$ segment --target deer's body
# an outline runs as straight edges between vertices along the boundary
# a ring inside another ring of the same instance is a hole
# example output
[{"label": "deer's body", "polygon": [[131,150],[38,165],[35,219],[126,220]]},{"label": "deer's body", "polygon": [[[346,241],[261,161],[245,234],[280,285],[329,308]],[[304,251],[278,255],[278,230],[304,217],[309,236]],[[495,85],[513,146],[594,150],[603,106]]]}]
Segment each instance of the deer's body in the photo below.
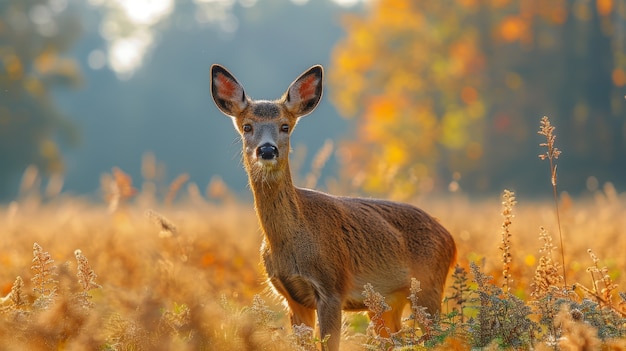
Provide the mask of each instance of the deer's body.
[{"label": "deer's body", "polygon": [[392,309],[384,315],[385,326],[392,331],[400,330],[402,311],[408,300],[411,277],[419,279],[422,289],[419,300],[431,315],[438,315],[446,277],[456,254],[454,241],[446,229],[425,212],[411,205],[381,200],[333,196],[312,190],[293,187],[288,162],[289,136],[298,118],[312,112],[321,97],[322,77],[322,66],[314,66],[294,81],[282,98],[276,101],[253,101],[246,96],[241,86],[232,75],[221,66],[213,65],[212,70],[212,95],[220,110],[233,118],[235,126],[242,136],[244,163],[254,197],[255,207],[263,233],[262,258],[270,282],[276,291],[283,296],[291,311],[291,325],[305,324],[314,328],[316,314],[319,321],[321,336],[331,335],[328,344],[330,351],[338,351],[341,322],[341,310],[364,310],[364,285],[370,282],[376,291],[382,294]]}]

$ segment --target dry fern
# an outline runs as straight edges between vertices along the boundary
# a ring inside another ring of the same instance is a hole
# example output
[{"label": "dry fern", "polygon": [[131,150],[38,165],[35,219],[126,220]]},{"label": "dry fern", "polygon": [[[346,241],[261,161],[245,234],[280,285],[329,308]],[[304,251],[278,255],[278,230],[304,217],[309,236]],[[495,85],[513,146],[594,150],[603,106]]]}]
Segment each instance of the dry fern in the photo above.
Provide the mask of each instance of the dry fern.
[{"label": "dry fern", "polygon": [[79,303],[84,307],[92,307],[93,303],[90,301],[91,297],[88,292],[93,289],[100,288],[102,287],[96,283],[95,280],[98,277],[90,266],[88,261],[86,257],[82,254],[81,250],[76,249],[74,253],[75,257],[77,261],[77,274],[78,282],[82,291],[76,296]]},{"label": "dry fern", "polygon": [[57,275],[56,270],[56,266],[53,265],[54,261],[49,253],[44,251],[40,245],[34,242],[33,249],[33,259],[31,268],[35,275],[30,279],[34,286],[33,290],[38,296],[34,304],[36,307],[45,308],[51,303],[56,295],[58,282],[53,278]]}]

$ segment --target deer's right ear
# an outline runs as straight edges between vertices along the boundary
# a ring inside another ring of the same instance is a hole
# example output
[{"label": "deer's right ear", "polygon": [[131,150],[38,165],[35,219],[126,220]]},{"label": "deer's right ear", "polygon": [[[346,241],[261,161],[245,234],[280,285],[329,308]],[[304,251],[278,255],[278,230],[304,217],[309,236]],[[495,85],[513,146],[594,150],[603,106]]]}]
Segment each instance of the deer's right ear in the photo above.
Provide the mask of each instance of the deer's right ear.
[{"label": "deer's right ear", "polygon": [[306,115],[313,111],[320,101],[322,94],[323,69],[321,65],[315,65],[301,75],[291,84],[283,97],[286,108],[297,116],[295,117],[301,117]]},{"label": "deer's right ear", "polygon": [[211,94],[215,103],[220,110],[220,111],[229,116],[235,117],[249,104],[243,88],[232,74],[223,67],[215,63],[211,68]]}]

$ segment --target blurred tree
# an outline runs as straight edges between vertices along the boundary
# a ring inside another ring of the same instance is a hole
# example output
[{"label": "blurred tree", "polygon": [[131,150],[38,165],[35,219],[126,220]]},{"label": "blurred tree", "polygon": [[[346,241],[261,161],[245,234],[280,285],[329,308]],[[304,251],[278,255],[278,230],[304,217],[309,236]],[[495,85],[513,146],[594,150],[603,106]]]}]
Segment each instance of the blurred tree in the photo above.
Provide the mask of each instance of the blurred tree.
[{"label": "blurred tree", "polygon": [[498,190],[505,186],[531,191],[543,190],[536,186],[542,182],[549,188],[549,175],[536,169],[542,165],[536,161],[539,138],[535,137],[540,118],[547,114],[557,127],[558,143],[564,151],[564,161],[572,172],[558,181],[567,188],[580,188],[591,174],[613,182],[626,180],[625,108],[622,91],[626,83],[626,2],[607,0],[557,0],[553,1],[489,0],[428,1],[423,0],[379,0],[371,3],[364,15],[344,17],[346,36],[335,48],[329,73],[334,103],[345,116],[359,116],[354,137],[343,145],[341,153],[345,173],[366,191],[404,197],[444,185],[461,177],[463,186],[472,191]]},{"label": "blurred tree", "polygon": [[56,108],[50,91],[55,88],[76,86],[80,80],[79,68],[73,60],[62,56],[77,38],[80,32],[79,20],[69,11],[67,1],[25,0],[3,0],[0,5],[0,197],[14,194],[14,190],[7,189],[10,179],[16,177],[30,164],[35,164],[46,173],[62,172],[63,164],[59,148],[61,142],[76,142],[77,134],[73,126]]}]

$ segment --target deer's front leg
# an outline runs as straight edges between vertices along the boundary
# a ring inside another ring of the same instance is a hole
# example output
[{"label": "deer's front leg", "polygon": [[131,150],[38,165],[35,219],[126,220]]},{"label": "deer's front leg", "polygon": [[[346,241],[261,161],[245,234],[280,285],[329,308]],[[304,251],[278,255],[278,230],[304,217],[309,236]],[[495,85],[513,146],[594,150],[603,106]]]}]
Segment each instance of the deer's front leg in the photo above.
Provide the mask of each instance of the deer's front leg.
[{"label": "deer's front leg", "polygon": [[[290,322],[294,332],[295,332],[295,326],[299,326],[303,324],[315,330],[315,309],[308,308],[294,301],[294,300],[287,296],[285,298],[289,307],[290,311]],[[309,342],[306,340],[301,340],[303,344]],[[302,344],[299,346],[307,346]]]},{"label": "deer's front leg", "polygon": [[290,321],[292,326],[304,324],[314,329],[315,327],[315,309],[308,308],[297,303],[290,298],[286,298],[288,305],[290,309]]},{"label": "deer's front leg", "polygon": [[336,298],[325,298],[327,299],[320,298],[317,303],[317,309],[320,331],[320,338],[323,339],[328,335],[330,335],[327,345],[328,345],[327,351],[335,351],[339,350],[339,345],[341,334],[341,310],[342,304],[340,300]]}]

